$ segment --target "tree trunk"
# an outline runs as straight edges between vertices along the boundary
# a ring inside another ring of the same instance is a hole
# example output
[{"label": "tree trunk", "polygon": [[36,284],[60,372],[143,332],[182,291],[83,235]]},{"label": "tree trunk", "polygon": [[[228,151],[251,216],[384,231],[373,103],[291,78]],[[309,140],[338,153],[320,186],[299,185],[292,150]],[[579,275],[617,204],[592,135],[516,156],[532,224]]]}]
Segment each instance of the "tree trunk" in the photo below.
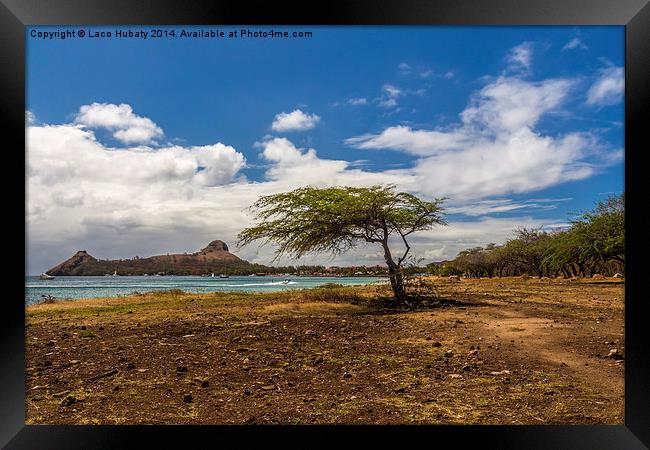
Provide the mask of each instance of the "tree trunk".
[{"label": "tree trunk", "polygon": [[389,265],[388,269],[391,286],[396,300],[397,302],[401,302],[405,300],[406,294],[404,287],[403,279],[403,275],[399,267],[395,264]]},{"label": "tree trunk", "polygon": [[382,244],[384,251],[384,255],[388,268],[388,272],[391,286],[396,300],[399,304],[405,300],[406,296],[401,268],[394,262],[386,239]]}]

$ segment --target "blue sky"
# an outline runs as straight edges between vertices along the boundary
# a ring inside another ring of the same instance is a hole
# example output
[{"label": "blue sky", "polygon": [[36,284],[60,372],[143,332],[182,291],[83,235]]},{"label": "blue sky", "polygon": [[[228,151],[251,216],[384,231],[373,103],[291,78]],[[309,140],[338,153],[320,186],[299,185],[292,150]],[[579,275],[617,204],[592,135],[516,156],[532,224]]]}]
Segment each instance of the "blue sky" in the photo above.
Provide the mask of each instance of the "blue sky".
[{"label": "blue sky", "polygon": [[[463,246],[506,239],[505,230],[515,224],[549,226],[565,224],[569,212],[585,210],[608,194],[623,192],[623,88],[624,28],[618,27],[381,27],[278,27],[274,29],[312,31],[312,38],[84,39],[27,39],[28,184],[29,273],[43,271],[84,244],[97,257],[127,257],[171,250],[196,250],[213,237],[231,240],[246,222],[241,210],[257,195],[307,184],[373,184],[383,179],[424,197],[447,196],[451,223],[458,230],[418,237],[424,259],[451,257]],[[377,262],[382,260],[369,247],[330,263]],[[237,254],[261,262],[268,262],[271,250],[243,249]],[[138,167],[144,168],[129,178],[119,176]],[[101,164],[106,164],[99,176],[88,175]],[[179,223],[184,214],[203,218]],[[209,204],[224,214],[213,218]],[[57,27],[39,27],[37,31],[56,31]],[[227,32],[243,27],[214,27]],[[115,27],[91,28],[115,32]]]}]

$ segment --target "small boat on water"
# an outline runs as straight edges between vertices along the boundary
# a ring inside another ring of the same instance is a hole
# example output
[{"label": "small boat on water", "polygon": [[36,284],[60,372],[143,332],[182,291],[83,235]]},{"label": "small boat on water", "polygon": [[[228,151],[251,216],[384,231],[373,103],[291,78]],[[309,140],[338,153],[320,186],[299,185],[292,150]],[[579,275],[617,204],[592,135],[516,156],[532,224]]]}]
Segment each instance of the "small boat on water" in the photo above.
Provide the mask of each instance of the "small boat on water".
[{"label": "small boat on water", "polygon": [[285,284],[283,285],[289,284],[290,280],[288,279],[284,279],[286,280],[281,281],[281,284]]},{"label": "small boat on water", "polygon": [[46,273],[43,273],[38,277],[42,280],[51,280],[55,279],[55,277],[50,275]]},{"label": "small boat on water", "polygon": [[229,278],[229,275],[225,274],[221,274],[220,273],[219,278],[223,278],[224,279]]}]

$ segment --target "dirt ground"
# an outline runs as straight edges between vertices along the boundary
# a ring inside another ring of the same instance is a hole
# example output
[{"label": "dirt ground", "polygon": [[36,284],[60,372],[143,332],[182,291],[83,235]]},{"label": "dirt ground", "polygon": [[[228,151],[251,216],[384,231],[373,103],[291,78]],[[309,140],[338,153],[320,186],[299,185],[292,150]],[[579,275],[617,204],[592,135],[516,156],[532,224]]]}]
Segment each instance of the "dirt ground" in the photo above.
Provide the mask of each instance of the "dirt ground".
[{"label": "dirt ground", "polygon": [[436,295],[445,300],[397,311],[368,302],[387,294],[386,287],[337,288],[269,294],[149,294],[118,298],[59,302],[28,307],[26,329],[26,423],[31,424],[389,424],[622,424],[624,420],[624,283],[619,280],[546,280],[511,278],[452,281],[444,278],[432,280]]}]

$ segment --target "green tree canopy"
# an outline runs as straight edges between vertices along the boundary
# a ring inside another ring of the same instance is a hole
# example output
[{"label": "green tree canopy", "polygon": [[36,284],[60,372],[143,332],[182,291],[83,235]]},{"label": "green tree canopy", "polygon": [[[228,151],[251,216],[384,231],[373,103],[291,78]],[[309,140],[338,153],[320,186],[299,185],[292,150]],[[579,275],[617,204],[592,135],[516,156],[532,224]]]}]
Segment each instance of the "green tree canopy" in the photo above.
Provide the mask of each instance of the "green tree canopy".
[{"label": "green tree canopy", "polygon": [[625,261],[625,230],[624,207],[624,195],[618,196],[610,196],[604,201],[599,202],[594,210],[583,215],[581,222],[588,229],[589,243],[589,249],[592,257],[601,261],[615,260],[623,264]]},{"label": "green tree canopy", "polygon": [[624,194],[612,196],[597,203],[593,209],[581,214],[572,220],[570,226],[550,232],[539,229],[521,228],[515,231],[515,236],[502,245],[488,244],[485,248],[477,247],[461,251],[454,259],[443,264],[434,264],[430,266],[436,274],[460,274],[471,277],[534,274],[538,276],[587,276],[602,271],[612,274],[619,271],[623,272],[625,265],[625,227]]},{"label": "green tree canopy", "polygon": [[[401,267],[411,249],[406,237],[417,231],[429,229],[437,225],[446,225],[442,212],[442,197],[431,202],[422,200],[409,193],[396,191],[393,185],[366,188],[344,187],[321,188],[305,187],[289,192],[265,196],[258,199],[252,207],[257,219],[257,223],[239,233],[239,245],[247,245],[256,240],[264,240],[277,245],[276,258],[282,255],[297,258],[312,252],[327,252],[335,255],[346,251],[363,242],[380,244],[383,249],[393,290],[397,299],[401,299],[405,296]],[[394,235],[399,237],[404,245],[404,253],[395,260],[389,247],[389,238]]]}]

